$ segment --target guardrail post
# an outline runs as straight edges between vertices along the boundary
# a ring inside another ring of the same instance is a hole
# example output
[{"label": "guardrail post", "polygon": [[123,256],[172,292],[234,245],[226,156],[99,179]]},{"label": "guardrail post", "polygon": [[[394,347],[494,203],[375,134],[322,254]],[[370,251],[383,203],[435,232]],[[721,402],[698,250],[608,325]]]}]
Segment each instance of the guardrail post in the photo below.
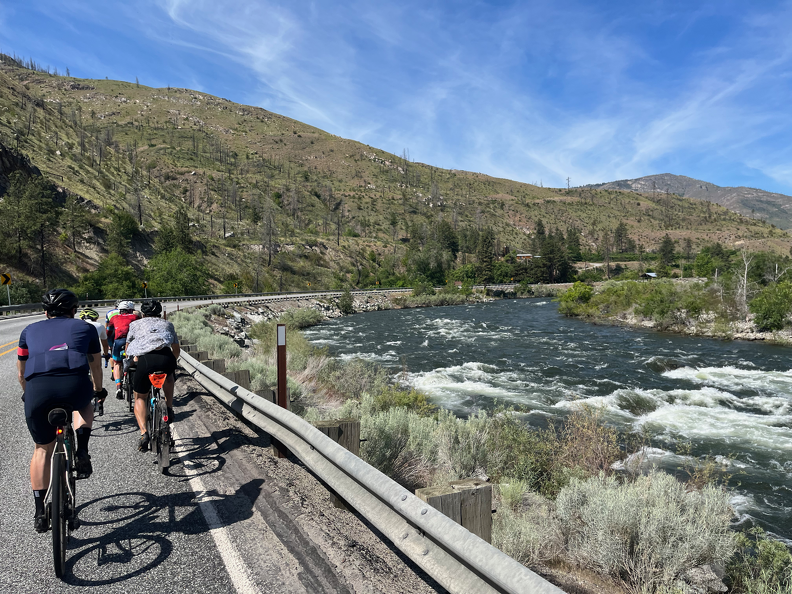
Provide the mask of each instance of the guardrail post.
[{"label": "guardrail post", "polygon": [[[287,357],[286,348],[286,328],[285,324],[277,324],[276,330],[277,357],[277,405],[287,410],[289,406],[287,388],[287,372],[286,361]],[[273,445],[276,450],[278,458],[286,458],[288,455],[288,450],[279,442],[273,439]]]},{"label": "guardrail post", "polygon": [[492,532],[492,485],[480,479],[470,478],[450,482],[451,487],[461,492],[461,524],[470,531],[491,544]]},{"label": "guardrail post", "polygon": [[244,389],[249,390],[250,386],[250,372],[248,369],[244,369],[230,372],[225,372],[225,363],[223,360],[223,367],[224,371],[221,372],[224,376],[232,381],[241,387],[246,388]]},{"label": "guardrail post", "polygon": [[218,373],[225,374],[226,367],[224,359],[216,359],[212,360],[208,360],[203,362],[203,364]]},{"label": "guardrail post", "polygon": [[202,362],[208,360],[208,352],[206,351],[190,351],[190,355],[197,361]]},{"label": "guardrail post", "polygon": [[416,496],[459,524],[461,524],[461,492],[455,490],[448,484],[443,486],[429,487],[416,490]]},{"label": "guardrail post", "polygon": [[[321,432],[340,445],[344,447],[352,453],[357,456],[359,455],[360,437],[360,422],[354,418],[314,422],[314,426]],[[331,489],[328,489],[330,493],[332,502],[335,507],[341,509],[348,509],[347,503]]]},{"label": "guardrail post", "polygon": [[471,478],[451,482],[447,485],[416,490],[416,496],[481,538],[491,544],[492,532],[492,485],[480,479]]}]

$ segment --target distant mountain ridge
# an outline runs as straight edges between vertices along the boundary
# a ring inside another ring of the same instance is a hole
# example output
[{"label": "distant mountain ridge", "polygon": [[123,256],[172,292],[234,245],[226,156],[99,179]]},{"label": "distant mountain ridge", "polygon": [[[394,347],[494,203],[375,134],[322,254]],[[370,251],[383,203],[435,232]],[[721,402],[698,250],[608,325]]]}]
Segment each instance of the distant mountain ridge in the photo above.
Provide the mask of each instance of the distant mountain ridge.
[{"label": "distant mountain ridge", "polygon": [[784,229],[792,229],[792,196],[746,187],[722,187],[706,181],[699,180],[684,176],[665,173],[637,178],[590,185],[585,187],[600,189],[614,189],[637,192],[645,194],[670,192],[683,197],[707,200],[749,217],[759,218]]}]

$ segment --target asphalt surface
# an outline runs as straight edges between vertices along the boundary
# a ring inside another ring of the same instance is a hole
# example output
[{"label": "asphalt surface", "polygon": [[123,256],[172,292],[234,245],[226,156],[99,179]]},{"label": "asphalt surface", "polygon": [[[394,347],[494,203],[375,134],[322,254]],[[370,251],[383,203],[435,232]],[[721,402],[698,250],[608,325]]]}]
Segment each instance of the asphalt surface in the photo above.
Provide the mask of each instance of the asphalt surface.
[{"label": "asphalt surface", "polygon": [[176,441],[168,474],[159,473],[152,454],[137,452],[138,428],[124,401],[116,401],[109,368],[104,370],[104,385],[110,393],[103,416],[95,418],[90,446],[94,472],[91,478],[77,482],[77,504],[82,526],[72,534],[67,555],[67,570],[64,582],[54,576],[51,532],[39,535],[33,531],[34,505],[29,480],[29,462],[33,447],[25,422],[20,387],[16,379],[16,345],[22,328],[44,316],[0,319],[0,394],[4,414],[0,418],[3,453],[0,457],[0,487],[4,496],[0,508],[0,593],[72,592],[86,590],[100,592],[213,593],[217,592],[307,594],[334,593],[428,593],[444,591],[353,512],[334,508],[326,489],[294,459],[280,460],[271,455],[267,434],[246,426],[185,374],[177,375],[174,434]]},{"label": "asphalt surface", "polygon": [[[32,529],[34,506],[29,481],[29,460],[33,447],[25,422],[20,387],[16,379],[16,342],[23,327],[41,318],[32,317],[27,319],[0,321],[0,345],[11,344],[0,349],[0,400],[4,404],[0,424],[4,454],[0,458],[4,506],[0,506],[0,592],[69,592],[84,586],[93,586],[102,592],[152,591],[157,592],[233,592],[234,588],[189,481],[183,477],[165,476],[158,472],[152,455],[136,452],[138,430],[131,414],[124,410],[125,402],[107,398],[104,415],[95,419],[90,446],[94,475],[77,483],[77,500],[82,527],[73,533],[67,560],[67,579],[61,583],[53,574],[51,533],[37,534]],[[188,465],[210,464],[211,448],[208,440],[180,439],[176,454],[183,457]],[[111,391],[109,368],[105,372],[104,386]],[[178,461],[173,471],[184,470]]]}]

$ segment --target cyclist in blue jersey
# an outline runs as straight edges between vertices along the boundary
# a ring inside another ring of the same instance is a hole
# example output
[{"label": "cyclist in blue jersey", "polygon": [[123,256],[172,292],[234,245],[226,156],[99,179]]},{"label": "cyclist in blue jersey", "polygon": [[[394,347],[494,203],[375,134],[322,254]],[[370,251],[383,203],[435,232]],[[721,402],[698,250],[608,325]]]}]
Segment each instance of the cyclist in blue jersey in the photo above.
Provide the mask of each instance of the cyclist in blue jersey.
[{"label": "cyclist in blue jersey", "polygon": [[30,476],[36,507],[33,526],[37,532],[47,532],[48,524],[44,503],[50,476],[50,462],[55,443],[55,427],[48,422],[48,414],[52,409],[61,407],[73,411],[73,422],[76,434],[77,446],[75,467],[78,478],[87,478],[93,473],[88,447],[93,419],[92,397],[105,398],[108,392],[102,387],[101,350],[99,338],[94,327],[74,317],[77,309],[78,299],[75,294],[65,289],[53,289],[43,296],[42,301],[47,319],[29,325],[22,331],[18,346],[18,379],[23,391],[26,421],[35,445],[30,465]]}]

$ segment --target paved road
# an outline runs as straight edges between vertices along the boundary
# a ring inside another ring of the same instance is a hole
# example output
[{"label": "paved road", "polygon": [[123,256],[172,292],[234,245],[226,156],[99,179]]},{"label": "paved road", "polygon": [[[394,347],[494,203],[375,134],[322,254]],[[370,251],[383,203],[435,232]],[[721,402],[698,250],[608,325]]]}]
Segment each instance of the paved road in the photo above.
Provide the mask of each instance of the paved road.
[{"label": "paved road", "polygon": [[[122,402],[108,397],[104,416],[96,418],[90,445],[95,473],[90,479],[78,482],[78,504],[82,527],[73,534],[67,559],[67,580],[57,581],[52,568],[51,533],[40,535],[32,530],[33,503],[27,471],[32,444],[26,427],[15,366],[17,337],[26,325],[42,318],[37,316],[0,321],[0,399],[4,413],[0,418],[3,453],[0,457],[0,486],[5,497],[0,512],[0,593],[72,592],[86,587],[93,592],[244,592],[300,593],[397,592],[424,594],[443,591],[368,527],[356,514],[331,507],[326,490],[295,460],[278,460],[271,455],[267,436],[244,425],[187,376],[177,378],[175,437],[177,442],[169,475],[158,473],[152,455],[136,452],[138,428]],[[111,390],[108,368],[103,385]]]}]

